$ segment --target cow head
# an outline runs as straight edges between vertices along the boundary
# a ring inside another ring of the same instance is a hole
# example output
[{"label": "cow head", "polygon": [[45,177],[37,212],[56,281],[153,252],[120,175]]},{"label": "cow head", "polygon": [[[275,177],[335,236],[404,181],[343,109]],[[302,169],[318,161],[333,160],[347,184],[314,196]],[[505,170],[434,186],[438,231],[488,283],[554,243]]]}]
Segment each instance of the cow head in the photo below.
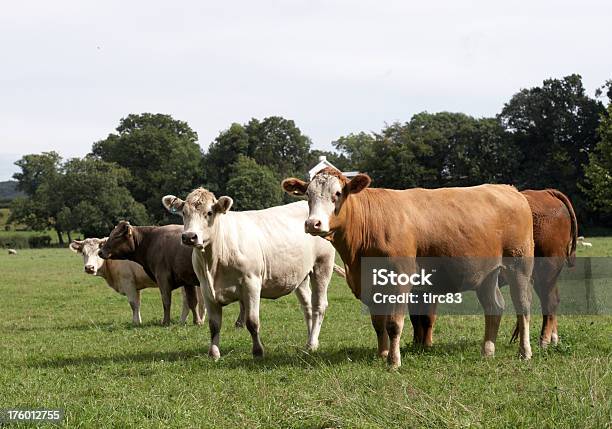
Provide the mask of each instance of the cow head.
[{"label": "cow head", "polygon": [[203,188],[198,188],[190,193],[184,201],[173,195],[168,195],[162,198],[162,203],[169,212],[183,217],[184,227],[184,231],[181,238],[184,245],[196,247],[201,249],[205,247],[210,243],[214,224],[218,217],[223,215],[229,211],[234,201],[230,197],[222,196],[217,200],[213,193]]},{"label": "cow head", "polygon": [[358,193],[369,186],[371,182],[370,177],[364,174],[359,174],[350,181],[338,171],[332,168],[325,168],[320,172],[308,183],[296,178],[285,179],[282,183],[282,187],[288,194],[296,196],[307,195],[309,207],[309,216],[305,223],[305,232],[314,235],[326,236],[333,232],[332,217],[340,212],[341,207],[351,195]]},{"label": "cow head", "polygon": [[104,260],[99,257],[98,253],[100,249],[104,244],[108,238],[98,239],[100,238],[89,238],[84,240],[74,240],[69,244],[69,249],[76,253],[82,254],[84,263],[84,270],[87,274],[96,275],[98,270],[102,267]]},{"label": "cow head", "polygon": [[128,221],[121,221],[112,231],[106,241],[100,249],[98,253],[101,258],[106,259],[129,259],[127,258],[136,251],[136,244],[134,240],[134,232],[132,227]]}]

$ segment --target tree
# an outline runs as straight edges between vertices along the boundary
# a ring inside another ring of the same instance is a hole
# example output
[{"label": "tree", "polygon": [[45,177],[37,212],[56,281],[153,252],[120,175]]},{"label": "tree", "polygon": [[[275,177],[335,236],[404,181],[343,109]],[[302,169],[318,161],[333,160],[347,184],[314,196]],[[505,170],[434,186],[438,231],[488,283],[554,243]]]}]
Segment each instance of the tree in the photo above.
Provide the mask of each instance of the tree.
[{"label": "tree", "polygon": [[279,181],[269,167],[259,165],[256,161],[241,154],[235,163],[231,167],[231,178],[227,183],[227,194],[234,199],[234,206],[239,210],[257,210],[279,205],[282,201],[282,193]]},{"label": "tree", "polygon": [[283,177],[301,172],[307,169],[311,142],[309,138],[301,133],[300,129],[295,125],[294,121],[273,115],[261,121],[253,119],[245,126],[245,130],[249,137],[249,145],[248,156],[252,157],[259,165],[270,167],[279,177]]},{"label": "tree", "polygon": [[170,192],[179,194],[188,192],[203,181],[202,164],[202,152],[197,142],[197,135],[186,122],[175,120],[170,115],[144,113],[139,115],[131,114],[121,120],[116,133],[112,133],[104,140],[94,143],[92,150],[92,154],[102,160],[115,163],[127,169],[131,174],[126,185],[135,200],[143,204],[155,222],[167,221],[166,212],[160,203],[162,196]]},{"label": "tree", "polygon": [[[356,134],[352,133],[347,136],[343,136],[332,142],[332,146],[343,156],[347,159],[347,163],[351,166],[343,167],[349,170],[367,171],[366,164],[371,158],[373,153],[376,136],[370,133],[361,132]],[[332,164],[336,165],[333,161]]]},{"label": "tree", "polygon": [[63,228],[58,219],[58,215],[63,206],[61,199],[56,195],[61,188],[61,157],[55,152],[46,152],[39,154],[25,155],[15,163],[22,170],[12,176],[18,181],[17,188],[24,192],[27,196],[16,198],[11,204],[11,215],[9,219],[9,223],[21,223],[34,230],[43,230],[52,229],[56,231],[59,243],[63,244]]},{"label": "tree", "polygon": [[589,154],[589,162],[585,169],[586,185],[583,189],[587,192],[590,202],[592,208],[608,214],[612,214],[612,92],[611,99],[607,109],[607,114],[602,115],[602,119],[598,131],[600,139],[593,152]]},{"label": "tree", "polygon": [[517,148],[517,154],[520,164],[515,177],[519,187],[543,188],[550,187],[559,188],[571,197],[579,212],[584,211],[584,195],[577,186],[584,176],[584,167],[589,161],[589,153],[593,151],[598,140],[597,130],[604,107],[600,102],[586,95],[580,75],[575,74],[559,79],[549,79],[544,81],[542,86],[522,90],[513,96],[509,102],[505,104],[499,118],[507,131],[512,135],[512,139]]},{"label": "tree", "polygon": [[63,206],[58,217],[66,231],[79,231],[86,237],[105,237],[120,220],[128,220],[136,224],[147,224],[149,220],[145,207],[134,200],[125,185],[130,180],[130,173],[125,169],[113,164],[91,157],[81,159],[75,158],[65,162],[61,189]]},{"label": "tree", "polygon": [[249,137],[244,127],[237,123],[233,123],[229,129],[222,131],[216,139],[209,145],[208,152],[204,155],[203,168],[206,179],[206,186],[211,190],[219,195],[227,193],[226,186],[231,174],[232,166],[238,159],[240,155],[248,156],[249,150]]},{"label": "tree", "polygon": [[310,151],[311,140],[302,134],[293,121],[274,116],[260,121],[256,119],[252,119],[245,125],[234,123],[226,130],[222,131],[216,139],[211,144],[203,162],[206,178],[205,185],[218,194],[225,194],[229,193],[227,186],[233,174],[233,166],[242,155],[252,159],[259,165],[267,167],[276,177],[277,181],[284,177],[297,174],[301,175],[307,169],[312,158]]}]

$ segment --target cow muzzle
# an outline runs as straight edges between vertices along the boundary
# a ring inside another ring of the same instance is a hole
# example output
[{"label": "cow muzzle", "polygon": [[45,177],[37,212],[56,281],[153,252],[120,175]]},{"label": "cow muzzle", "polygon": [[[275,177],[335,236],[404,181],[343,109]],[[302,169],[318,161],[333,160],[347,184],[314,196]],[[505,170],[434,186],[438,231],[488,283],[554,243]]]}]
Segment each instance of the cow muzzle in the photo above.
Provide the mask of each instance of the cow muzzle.
[{"label": "cow muzzle", "polygon": [[316,235],[323,235],[327,234],[327,231],[323,229],[322,221],[318,219],[314,218],[310,218],[305,221],[305,232],[309,234]]},{"label": "cow muzzle", "polygon": [[185,245],[190,246],[194,246],[197,244],[198,240],[197,234],[194,232],[184,232],[181,236],[182,243]]},{"label": "cow muzzle", "polygon": [[84,269],[87,274],[96,274],[96,270],[95,266],[91,265],[85,265]]}]

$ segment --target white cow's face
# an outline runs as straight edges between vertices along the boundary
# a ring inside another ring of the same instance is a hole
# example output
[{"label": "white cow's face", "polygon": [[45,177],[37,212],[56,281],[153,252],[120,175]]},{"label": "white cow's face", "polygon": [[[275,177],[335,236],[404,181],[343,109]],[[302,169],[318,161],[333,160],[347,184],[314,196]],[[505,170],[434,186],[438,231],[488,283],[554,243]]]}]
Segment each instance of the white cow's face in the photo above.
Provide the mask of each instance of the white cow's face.
[{"label": "white cow's face", "polygon": [[97,238],[89,238],[81,241],[75,239],[70,243],[69,248],[76,253],[82,254],[84,263],[84,271],[89,274],[96,275],[98,270],[102,267],[104,260],[99,257],[98,253],[100,249],[104,244],[108,238],[99,239]]},{"label": "white cow's face", "polygon": [[179,215],[183,217],[184,229],[181,237],[183,245],[192,246],[198,248],[204,248],[211,242],[215,223],[219,216],[224,215],[231,207],[234,201],[229,197],[225,196],[221,197],[217,200],[212,192],[202,188],[200,188],[191,192],[184,201],[173,195],[168,195],[162,198],[162,202],[165,208],[171,213]]},{"label": "white cow's face", "polygon": [[360,174],[350,181],[338,172],[334,170],[326,169],[319,173],[308,183],[295,178],[285,179],[282,185],[284,190],[291,195],[307,195],[309,207],[309,216],[305,223],[305,231],[313,235],[326,236],[333,232],[333,217],[339,213],[342,206],[350,194],[357,193],[369,186],[371,179],[366,175]]}]

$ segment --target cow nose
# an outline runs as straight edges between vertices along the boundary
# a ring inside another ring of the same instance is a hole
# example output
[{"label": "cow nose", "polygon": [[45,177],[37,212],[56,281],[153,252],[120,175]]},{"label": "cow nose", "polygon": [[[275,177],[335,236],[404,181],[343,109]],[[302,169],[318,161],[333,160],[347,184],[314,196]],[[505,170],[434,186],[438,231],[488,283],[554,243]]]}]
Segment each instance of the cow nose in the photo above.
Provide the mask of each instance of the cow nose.
[{"label": "cow nose", "polygon": [[91,274],[94,273],[95,269],[96,268],[92,265],[87,265],[86,264],[85,269],[86,272]]},{"label": "cow nose", "polygon": [[181,239],[182,237],[182,242],[187,245],[193,245],[196,243],[197,239],[197,234],[193,232],[186,232],[182,234]]},{"label": "cow nose", "polygon": [[321,221],[317,219],[307,219],[305,222],[305,230],[308,232],[317,232],[321,230]]}]

